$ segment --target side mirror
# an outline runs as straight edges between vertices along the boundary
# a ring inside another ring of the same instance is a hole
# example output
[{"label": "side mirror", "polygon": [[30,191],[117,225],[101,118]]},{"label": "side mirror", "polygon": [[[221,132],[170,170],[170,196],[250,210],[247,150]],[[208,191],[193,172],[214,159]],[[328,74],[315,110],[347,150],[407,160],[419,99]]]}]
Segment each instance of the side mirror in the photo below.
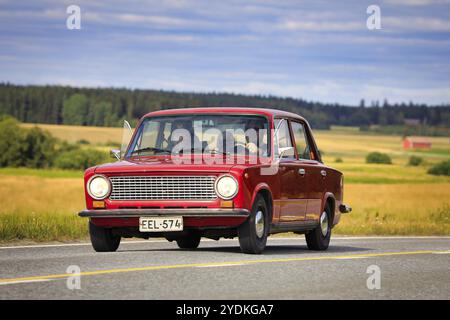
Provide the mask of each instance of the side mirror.
[{"label": "side mirror", "polygon": [[110,151],[110,156],[113,158],[115,158],[120,161],[120,159],[121,151],[117,149],[113,149],[111,150]]},{"label": "side mirror", "polygon": [[285,153],[294,149],[293,147],[282,147],[284,148],[279,148],[279,159],[282,159]]}]

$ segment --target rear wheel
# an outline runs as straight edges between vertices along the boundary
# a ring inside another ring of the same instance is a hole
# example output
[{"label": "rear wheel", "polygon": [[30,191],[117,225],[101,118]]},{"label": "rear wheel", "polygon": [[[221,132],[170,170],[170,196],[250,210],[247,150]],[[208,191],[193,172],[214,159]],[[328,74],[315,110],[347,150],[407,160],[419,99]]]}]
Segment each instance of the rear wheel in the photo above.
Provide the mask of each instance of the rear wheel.
[{"label": "rear wheel", "polygon": [[89,222],[89,230],[91,242],[93,247],[95,251],[100,252],[112,252],[116,251],[119,246],[121,240],[121,236],[113,235],[112,230],[113,229],[100,227],[95,225],[91,222]]},{"label": "rear wheel", "polygon": [[319,225],[314,229],[307,233],[305,236],[308,248],[311,250],[320,250],[318,251],[326,250],[329,246],[331,235],[331,227],[332,223],[331,218],[331,208],[329,204],[327,204],[324,211],[322,213],[319,220]]},{"label": "rear wheel", "polygon": [[201,236],[199,234],[195,233],[191,233],[189,234],[184,236],[177,239],[176,240],[178,247],[182,249],[194,249],[198,247],[201,240]]},{"label": "rear wheel", "polygon": [[238,233],[241,252],[251,254],[258,254],[262,253],[266,246],[269,229],[269,216],[268,207],[264,199],[261,195],[258,195],[255,200],[250,216],[238,229]]}]

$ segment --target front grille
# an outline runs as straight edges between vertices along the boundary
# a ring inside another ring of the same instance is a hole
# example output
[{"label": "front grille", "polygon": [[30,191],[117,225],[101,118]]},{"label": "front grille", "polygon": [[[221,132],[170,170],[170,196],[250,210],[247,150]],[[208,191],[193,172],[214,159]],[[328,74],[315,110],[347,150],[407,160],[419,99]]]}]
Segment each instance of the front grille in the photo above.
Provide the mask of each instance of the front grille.
[{"label": "front grille", "polygon": [[211,200],[217,197],[214,189],[214,185],[216,177],[212,176],[116,176],[110,178],[112,185],[112,191],[110,197],[111,200]]}]

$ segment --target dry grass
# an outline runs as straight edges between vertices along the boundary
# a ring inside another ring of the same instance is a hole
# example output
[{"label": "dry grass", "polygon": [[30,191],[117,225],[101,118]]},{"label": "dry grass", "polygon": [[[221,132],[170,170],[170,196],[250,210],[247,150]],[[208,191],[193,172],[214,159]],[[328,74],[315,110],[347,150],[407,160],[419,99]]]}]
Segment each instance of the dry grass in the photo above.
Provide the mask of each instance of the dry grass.
[{"label": "dry grass", "polygon": [[22,126],[28,128],[35,126],[48,131],[53,135],[59,139],[74,143],[81,140],[85,140],[92,144],[102,144],[111,143],[120,144],[122,140],[122,128],[97,127],[75,126],[62,125],[44,124],[33,124],[23,123]]},{"label": "dry grass", "polygon": [[346,185],[344,194],[345,202],[350,203],[353,209],[352,213],[343,216],[336,229],[336,233],[354,235],[360,234],[379,235],[450,235],[450,183],[444,184],[382,184],[378,185],[370,184],[360,184]]},{"label": "dry grass", "polygon": [[81,238],[87,236],[86,220],[79,218],[76,213],[85,206],[82,179],[64,178],[45,178],[33,176],[14,176],[0,175],[0,197],[3,201],[0,210],[0,241],[7,241],[21,239],[31,239],[37,241],[67,240]]},{"label": "dry grass", "polygon": [[[336,234],[359,235],[363,234],[376,235],[450,235],[450,183],[430,184],[347,184],[345,188],[345,201],[353,206],[353,212],[347,215],[343,215],[340,223],[335,230]],[[0,241],[7,241],[21,239],[29,239],[37,241],[45,241],[79,239],[87,236],[86,220],[78,217],[76,213],[84,207],[84,200],[82,178],[52,178],[33,176],[13,176],[0,174],[0,197],[10,201],[4,201],[0,210]]]},{"label": "dry grass", "polygon": [[392,157],[395,164],[406,165],[408,158],[412,155],[418,155],[424,158],[427,162],[432,163],[450,158],[450,138],[446,137],[432,137],[428,138],[432,143],[432,149],[423,151],[417,150],[404,150],[402,144],[402,137],[393,135],[377,135],[361,133],[357,131],[342,130],[332,131],[314,131],[314,137],[319,148],[324,154],[324,160],[328,162],[332,161],[337,157],[342,157],[344,162],[359,163],[364,163],[366,154],[375,151],[386,153]]}]

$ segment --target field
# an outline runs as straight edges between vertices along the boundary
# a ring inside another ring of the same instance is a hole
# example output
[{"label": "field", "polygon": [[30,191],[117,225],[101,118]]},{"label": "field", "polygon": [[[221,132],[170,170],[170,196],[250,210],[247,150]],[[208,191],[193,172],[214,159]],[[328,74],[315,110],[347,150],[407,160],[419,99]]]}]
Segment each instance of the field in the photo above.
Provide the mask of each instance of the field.
[{"label": "field", "polygon": [[[122,137],[122,129],[120,128],[91,127],[79,126],[53,125],[54,124],[39,124],[38,126],[42,129],[49,131],[53,135],[58,138],[73,143],[83,140],[89,141],[91,144],[98,145],[104,145],[113,143],[120,144]],[[34,124],[29,124],[23,123],[22,126],[28,128],[35,126]]]},{"label": "field", "polygon": [[[343,216],[341,222],[335,230],[335,234],[362,235],[450,235],[450,178],[427,175],[427,169],[431,164],[450,158],[450,138],[430,138],[433,144],[433,149],[425,151],[405,152],[401,147],[401,136],[387,136],[362,133],[354,129],[342,128],[333,128],[333,130],[315,132],[316,141],[323,155],[324,162],[344,172],[345,180],[345,201],[353,206],[353,213]],[[3,201],[0,211],[0,241],[13,241],[20,239],[38,241],[60,241],[87,238],[86,220],[77,217],[75,213],[84,207],[82,179],[82,172],[73,171],[0,168],[0,197]],[[39,125],[59,138],[73,142],[86,139],[93,147],[104,150],[108,144],[119,144],[121,139],[121,129],[61,126],[49,125]],[[381,151],[389,154],[393,160],[393,165],[366,164],[364,160],[367,153],[372,151]],[[412,154],[424,157],[425,163],[417,167],[407,166],[408,159]],[[342,162],[336,162],[337,158],[341,158]]]}]

